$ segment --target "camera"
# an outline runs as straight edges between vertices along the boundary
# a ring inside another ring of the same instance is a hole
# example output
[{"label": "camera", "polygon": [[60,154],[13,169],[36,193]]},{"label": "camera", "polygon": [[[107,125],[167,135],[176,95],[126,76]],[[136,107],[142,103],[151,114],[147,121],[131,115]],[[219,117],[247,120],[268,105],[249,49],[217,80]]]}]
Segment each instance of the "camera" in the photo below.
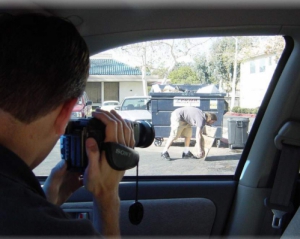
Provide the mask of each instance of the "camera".
[{"label": "camera", "polygon": [[[85,148],[85,142],[87,138],[91,137],[95,139],[101,152],[105,150],[106,157],[109,164],[114,170],[126,170],[134,167],[138,164],[139,156],[137,152],[130,148],[120,144],[109,142],[104,143],[105,135],[105,125],[99,120],[95,118],[90,118],[88,119],[73,119],[69,121],[64,134],[60,138],[61,155],[62,159],[67,161],[68,169],[69,171],[83,172],[88,163],[88,159]],[[155,136],[154,128],[151,123],[144,121],[129,121],[134,131],[135,147],[147,148],[151,145]]]}]

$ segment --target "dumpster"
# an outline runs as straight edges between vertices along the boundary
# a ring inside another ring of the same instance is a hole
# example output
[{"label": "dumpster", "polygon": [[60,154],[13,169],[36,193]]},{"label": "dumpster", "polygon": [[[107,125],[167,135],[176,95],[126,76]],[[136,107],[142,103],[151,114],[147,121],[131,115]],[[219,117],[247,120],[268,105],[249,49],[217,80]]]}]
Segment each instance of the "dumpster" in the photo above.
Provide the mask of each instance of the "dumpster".
[{"label": "dumpster", "polygon": [[228,118],[228,142],[229,148],[233,149],[236,148],[244,148],[245,145],[248,138],[248,134],[249,118],[246,118],[239,117],[235,118]]},{"label": "dumpster", "polygon": [[[173,84],[171,85],[156,85],[155,87],[159,92],[151,90],[149,94],[151,97],[151,103],[152,123],[154,127],[155,131],[155,137],[154,144],[157,146],[161,146],[164,138],[168,138],[170,134],[170,117],[172,112],[177,108],[188,106],[193,106],[198,108],[205,112],[211,113],[215,113],[218,119],[212,127],[217,127],[215,136],[217,148],[220,146],[220,139],[222,138],[223,116],[226,111],[224,98],[226,94],[218,92],[217,88],[215,87],[210,90],[214,93],[204,93],[205,91],[201,91],[205,86],[206,88],[211,85],[204,84],[202,85],[177,85]],[[195,138],[196,127],[192,127],[193,129],[193,133],[192,138]],[[175,91],[169,90],[165,91],[163,90],[167,88],[176,89]]]}]

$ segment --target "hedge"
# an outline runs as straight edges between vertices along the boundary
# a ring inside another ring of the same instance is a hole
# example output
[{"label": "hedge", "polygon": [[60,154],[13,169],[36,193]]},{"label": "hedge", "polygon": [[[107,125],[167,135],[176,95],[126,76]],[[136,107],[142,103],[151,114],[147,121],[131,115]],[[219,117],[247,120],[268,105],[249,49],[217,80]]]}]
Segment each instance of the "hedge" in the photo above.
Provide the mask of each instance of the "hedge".
[{"label": "hedge", "polygon": [[259,107],[255,108],[246,108],[236,107],[232,107],[234,108],[230,111],[236,113],[252,114],[257,114]]}]

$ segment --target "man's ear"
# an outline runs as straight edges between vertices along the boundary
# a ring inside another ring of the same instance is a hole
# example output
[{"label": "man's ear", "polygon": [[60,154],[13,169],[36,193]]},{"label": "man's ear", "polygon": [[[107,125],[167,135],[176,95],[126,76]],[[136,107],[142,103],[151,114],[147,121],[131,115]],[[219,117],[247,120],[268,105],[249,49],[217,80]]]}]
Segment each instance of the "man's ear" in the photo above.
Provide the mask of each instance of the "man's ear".
[{"label": "man's ear", "polygon": [[76,98],[68,100],[64,103],[63,104],[61,109],[58,115],[57,116],[55,123],[55,126],[56,134],[61,135],[65,133],[65,130],[68,123],[69,122],[72,111],[78,99]]}]

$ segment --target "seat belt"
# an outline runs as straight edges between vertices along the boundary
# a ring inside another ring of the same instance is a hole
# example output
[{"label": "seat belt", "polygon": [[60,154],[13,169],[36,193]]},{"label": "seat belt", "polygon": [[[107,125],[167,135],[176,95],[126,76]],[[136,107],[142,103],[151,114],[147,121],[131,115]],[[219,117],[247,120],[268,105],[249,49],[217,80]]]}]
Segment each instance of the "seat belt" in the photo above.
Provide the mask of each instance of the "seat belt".
[{"label": "seat belt", "polygon": [[272,227],[276,229],[282,229],[282,219],[287,213],[291,213],[294,209],[293,205],[291,201],[293,197],[294,188],[296,184],[297,177],[299,173],[300,151],[300,122],[290,121],[283,125],[275,138],[275,144],[278,149],[281,150],[281,153],[277,169],[272,191],[270,197],[265,199],[265,205],[272,210],[273,216]]}]

